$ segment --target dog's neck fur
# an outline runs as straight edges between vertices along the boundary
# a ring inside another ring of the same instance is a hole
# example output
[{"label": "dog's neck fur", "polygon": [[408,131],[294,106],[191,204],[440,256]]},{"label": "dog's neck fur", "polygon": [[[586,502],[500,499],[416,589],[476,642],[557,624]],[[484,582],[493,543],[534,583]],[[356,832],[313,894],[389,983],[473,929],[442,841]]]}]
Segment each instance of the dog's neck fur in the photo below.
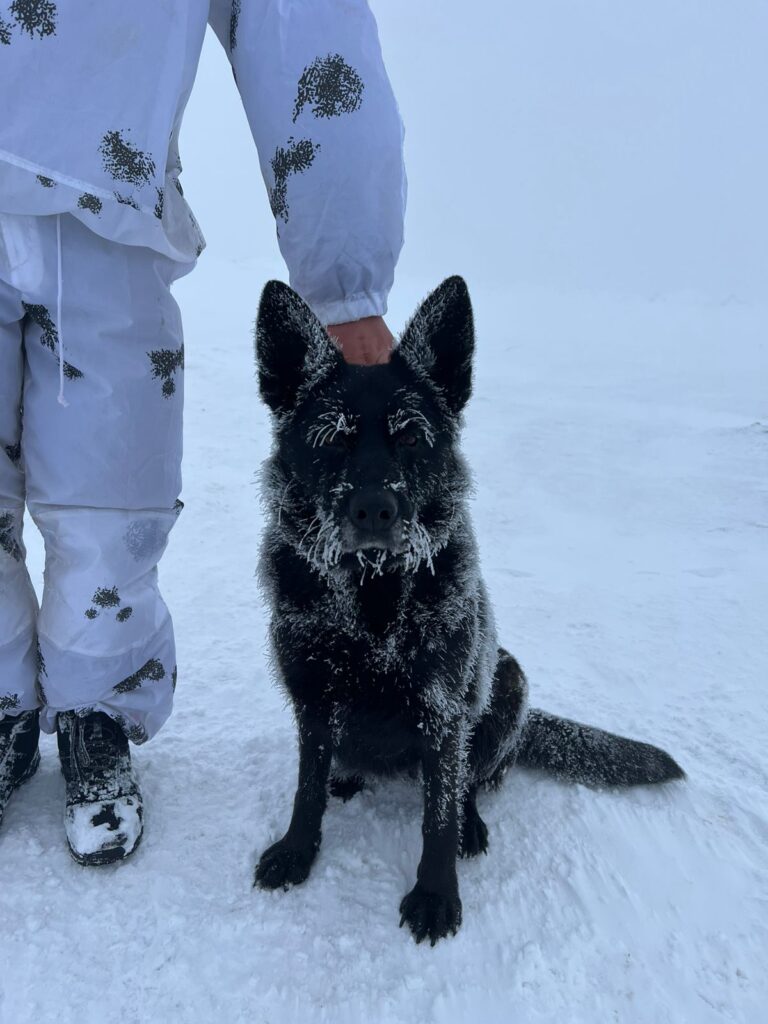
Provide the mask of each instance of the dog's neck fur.
[{"label": "dog's neck fur", "polygon": [[352,578],[352,585],[355,592],[358,616],[358,620],[373,636],[380,636],[392,629],[406,612],[414,584],[414,579],[400,571],[391,571],[376,575],[370,575],[361,582]]}]

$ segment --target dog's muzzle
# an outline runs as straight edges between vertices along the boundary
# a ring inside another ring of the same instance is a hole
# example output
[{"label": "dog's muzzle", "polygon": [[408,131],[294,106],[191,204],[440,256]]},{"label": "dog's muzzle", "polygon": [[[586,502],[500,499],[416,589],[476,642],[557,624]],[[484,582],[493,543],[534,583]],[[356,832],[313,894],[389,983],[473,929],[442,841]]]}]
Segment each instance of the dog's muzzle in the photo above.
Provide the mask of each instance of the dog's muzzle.
[{"label": "dog's muzzle", "polygon": [[363,542],[367,541],[388,540],[393,527],[399,520],[399,509],[397,497],[391,490],[371,486],[359,489],[350,496],[348,507],[348,517]]}]

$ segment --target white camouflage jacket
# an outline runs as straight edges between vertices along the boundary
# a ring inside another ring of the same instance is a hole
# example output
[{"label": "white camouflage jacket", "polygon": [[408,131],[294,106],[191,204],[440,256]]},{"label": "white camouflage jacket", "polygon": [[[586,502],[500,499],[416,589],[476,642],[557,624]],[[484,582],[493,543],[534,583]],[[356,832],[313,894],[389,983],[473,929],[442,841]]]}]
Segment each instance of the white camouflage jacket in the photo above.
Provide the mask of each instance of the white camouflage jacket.
[{"label": "white camouflage jacket", "polygon": [[102,236],[127,244],[144,245],[180,261],[194,260],[205,243],[179,185],[178,138],[183,112],[193,84],[207,22],[211,24],[228,55],[254,137],[290,281],[325,324],[384,313],[402,241],[406,186],[402,155],[403,128],[383,63],[375,22],[366,0],[126,0],[0,0],[0,212],[42,215],[69,212]]}]

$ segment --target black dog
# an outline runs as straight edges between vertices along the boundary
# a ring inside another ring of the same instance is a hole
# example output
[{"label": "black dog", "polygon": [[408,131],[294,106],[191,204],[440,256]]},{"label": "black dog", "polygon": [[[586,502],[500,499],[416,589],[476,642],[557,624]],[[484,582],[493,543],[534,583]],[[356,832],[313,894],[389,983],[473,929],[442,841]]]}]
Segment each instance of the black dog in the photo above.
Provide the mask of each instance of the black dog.
[{"label": "black dog", "polygon": [[262,854],[255,883],[269,890],[305,881],[318,850],[332,769],[331,791],[347,799],[362,786],[365,774],[420,773],[424,789],[423,851],[414,888],[402,899],[400,913],[418,941],[454,934],[462,921],[455,858],[486,852],[488,833],[475,804],[478,786],[496,786],[512,764],[544,768],[559,776],[596,785],[634,785],[683,778],[682,769],[663,750],[528,708],[526,679],[515,659],[498,645],[466,502],[470,478],[458,448],[461,412],[470,395],[473,329],[470,299],[462,278],[452,277],[432,293],[410,321],[388,365],[348,366],[312,312],[290,288],[274,280],[265,287],[258,315],[256,339],[261,395],[274,414],[274,451],[264,467],[268,521],[259,574],[272,606],[271,637],[279,679],[293,703],[299,734],[299,778],[290,825],[285,836]]}]

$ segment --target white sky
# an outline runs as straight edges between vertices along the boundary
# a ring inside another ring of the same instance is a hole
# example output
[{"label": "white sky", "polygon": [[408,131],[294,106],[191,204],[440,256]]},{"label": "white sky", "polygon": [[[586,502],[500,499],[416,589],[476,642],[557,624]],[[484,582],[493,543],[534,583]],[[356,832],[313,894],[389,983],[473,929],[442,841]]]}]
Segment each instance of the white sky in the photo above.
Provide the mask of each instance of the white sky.
[{"label": "white sky", "polygon": [[[765,301],[768,264],[768,141],[765,42],[768,37],[768,6],[761,0],[650,0],[633,4],[605,0],[465,3],[458,0],[373,0],[386,60],[405,122],[410,195],[405,246],[396,284],[423,277],[425,287],[470,265],[482,282],[613,291],[655,298],[691,291],[716,302]],[[182,154],[187,192],[216,255],[275,254],[274,231],[248,129],[224,54],[210,37],[187,115]]]}]

